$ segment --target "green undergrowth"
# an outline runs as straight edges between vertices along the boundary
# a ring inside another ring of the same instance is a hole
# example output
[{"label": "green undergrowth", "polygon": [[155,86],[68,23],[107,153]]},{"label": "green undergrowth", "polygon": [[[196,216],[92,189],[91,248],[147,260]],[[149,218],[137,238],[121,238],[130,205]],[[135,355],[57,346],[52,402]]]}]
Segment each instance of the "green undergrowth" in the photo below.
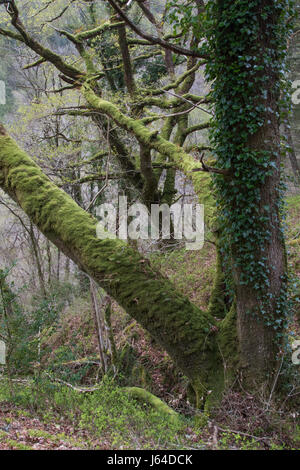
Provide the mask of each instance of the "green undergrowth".
[{"label": "green undergrowth", "polygon": [[[297,449],[299,441],[299,425],[293,433],[293,443],[284,442],[280,437],[261,428],[254,429],[247,433],[228,427],[223,423],[220,428],[217,422],[213,422],[208,419],[200,425],[198,420],[181,416],[167,416],[152,408],[139,397],[135,400],[129,390],[117,386],[112,379],[106,378],[101,382],[99,390],[89,393],[81,393],[63,385],[58,385],[44,379],[39,381],[28,381],[27,385],[14,382],[12,390],[8,382],[2,379],[0,385],[0,405],[8,402],[14,405],[14,410],[4,422],[13,426],[15,419],[26,419],[29,426],[25,429],[29,442],[19,442],[17,436],[10,437],[9,432],[0,430],[0,442],[16,450],[29,450],[33,448],[29,444],[40,440],[48,442],[50,448],[62,442],[69,444],[73,447],[95,449],[153,449],[157,450],[170,449],[202,450],[206,449],[219,450],[274,450]],[[59,428],[63,421],[65,431],[53,434],[53,425]]]},{"label": "green undergrowth", "polygon": [[24,451],[33,450],[32,447],[29,446],[14,439],[8,438],[5,432],[1,431],[0,432],[0,442],[3,442],[11,448],[15,450],[19,450]]},{"label": "green undergrowth", "polygon": [[99,443],[104,442],[112,449],[127,448],[160,449],[175,448],[179,445],[183,446],[183,439],[185,430],[188,424],[188,420],[181,417],[175,420],[161,413],[142,401],[134,398],[122,388],[117,386],[112,379],[106,378],[101,382],[99,390],[89,393],[81,393],[63,385],[58,385],[46,380],[41,380],[37,382],[29,382],[28,385],[13,383],[13,394],[8,383],[2,380],[0,386],[0,402],[8,401],[28,410],[33,414],[37,415],[45,422],[53,422],[64,417],[66,421],[70,422],[75,429],[88,432],[95,439],[99,439]]}]

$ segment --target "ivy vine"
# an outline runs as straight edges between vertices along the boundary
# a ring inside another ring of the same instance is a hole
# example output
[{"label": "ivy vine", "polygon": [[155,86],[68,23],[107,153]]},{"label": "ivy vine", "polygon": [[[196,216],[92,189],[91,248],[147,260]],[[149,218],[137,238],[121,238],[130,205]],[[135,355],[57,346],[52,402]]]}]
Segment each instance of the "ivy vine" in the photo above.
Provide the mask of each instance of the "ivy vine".
[{"label": "ivy vine", "polygon": [[[282,90],[287,88],[286,60],[287,38],[291,31],[291,19],[294,14],[294,2],[290,0],[218,0],[207,2],[206,14],[207,43],[203,46],[213,59],[207,63],[206,70],[207,79],[212,82],[211,98],[214,105],[214,126],[211,131],[211,140],[215,149],[216,167],[230,170],[230,177],[214,174],[214,185],[218,209],[218,218],[221,236],[220,242],[222,253],[227,265],[233,261],[240,274],[239,284],[253,288],[260,302],[260,317],[264,317],[266,324],[274,326],[280,336],[286,322],[287,304],[287,278],[283,279],[283,290],[277,299],[273,299],[270,287],[270,268],[267,263],[266,248],[271,236],[269,228],[272,218],[282,216],[284,185],[279,184],[277,190],[277,207],[276,215],[269,205],[262,206],[261,197],[261,190],[267,179],[277,171],[278,162],[282,153],[282,146],[261,145],[259,150],[248,144],[252,137],[259,132],[266,121],[277,120],[281,123],[289,109],[289,96]],[[276,310],[267,308],[275,302]],[[228,288],[233,287],[227,276]]]}]

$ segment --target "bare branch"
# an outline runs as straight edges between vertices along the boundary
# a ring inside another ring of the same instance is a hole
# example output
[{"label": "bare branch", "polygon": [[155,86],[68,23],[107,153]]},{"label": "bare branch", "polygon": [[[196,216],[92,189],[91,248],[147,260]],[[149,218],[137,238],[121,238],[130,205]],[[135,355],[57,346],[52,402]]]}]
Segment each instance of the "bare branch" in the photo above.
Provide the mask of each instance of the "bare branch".
[{"label": "bare branch", "polygon": [[178,54],[187,56],[204,58],[207,59],[208,55],[204,53],[199,52],[184,48],[168,42],[166,40],[156,37],[154,37],[145,33],[135,25],[114,0],[107,0],[119,15],[134,32],[139,36],[150,42],[152,44],[157,44],[161,45],[164,49],[169,49]]},{"label": "bare branch", "polygon": [[[48,61],[54,65],[58,70],[64,74],[64,76],[70,77],[75,80],[80,80],[85,78],[85,74],[81,71],[72,66],[65,63],[59,55],[55,53],[51,50],[43,46],[37,41],[29,35],[21,21],[19,17],[19,12],[13,0],[10,0],[8,12],[11,17],[11,22],[18,32],[19,33],[15,33],[8,30],[0,29],[0,33],[1,35],[15,39],[24,43],[38,55],[46,61]],[[9,3],[7,2],[1,2],[4,3]]]},{"label": "bare branch", "polygon": [[23,67],[23,70],[28,70],[28,69],[36,67],[42,64],[43,63],[44,63],[47,61],[43,58],[39,58],[39,59]]},{"label": "bare branch", "polygon": [[219,174],[227,176],[230,175],[231,171],[232,170],[226,169],[221,169],[208,166],[204,163],[204,153],[203,153],[200,158],[200,163],[201,161],[202,167],[200,168],[195,168],[190,171],[193,172],[200,172],[198,171],[213,173]]}]

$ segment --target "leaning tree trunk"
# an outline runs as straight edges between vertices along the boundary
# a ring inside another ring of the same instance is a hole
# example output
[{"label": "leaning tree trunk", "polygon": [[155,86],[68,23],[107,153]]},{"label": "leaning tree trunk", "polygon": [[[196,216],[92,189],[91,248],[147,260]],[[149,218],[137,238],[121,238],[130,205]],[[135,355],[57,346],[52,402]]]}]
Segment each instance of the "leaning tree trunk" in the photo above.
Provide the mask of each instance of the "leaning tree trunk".
[{"label": "leaning tree trunk", "polygon": [[175,363],[192,382],[198,401],[207,397],[208,391],[221,391],[224,376],[220,348],[221,344],[222,356],[226,355],[226,349],[231,352],[234,347],[234,326],[228,318],[217,326],[214,317],[207,312],[203,312],[177,291],[170,281],[153,269],[147,260],[121,240],[98,239],[96,235],[97,220],[78,206],[72,198],[50,181],[38,166],[6,133],[5,129],[0,124],[0,187],[16,201],[42,233],[89,275],[153,336],[158,343],[168,352]]}]

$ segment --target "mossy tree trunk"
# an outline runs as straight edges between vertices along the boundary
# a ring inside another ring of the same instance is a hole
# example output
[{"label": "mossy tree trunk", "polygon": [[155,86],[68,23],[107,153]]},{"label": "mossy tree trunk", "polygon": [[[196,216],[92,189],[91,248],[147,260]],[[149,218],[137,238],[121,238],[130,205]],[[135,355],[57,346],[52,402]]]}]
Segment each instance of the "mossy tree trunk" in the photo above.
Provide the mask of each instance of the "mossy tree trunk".
[{"label": "mossy tree trunk", "polygon": [[0,187],[15,200],[42,233],[89,275],[133,317],[141,324],[170,355],[179,368],[188,376],[197,391],[199,399],[205,396],[212,387],[208,385],[219,374],[223,376],[221,357],[218,350],[219,330],[213,316],[200,310],[174,288],[171,282],[152,268],[148,261],[122,241],[109,239],[102,240],[97,238],[96,233],[97,220],[78,206],[64,191],[56,187],[29,156],[17,146],[14,140],[7,135],[5,130],[1,125],[0,130]]}]

